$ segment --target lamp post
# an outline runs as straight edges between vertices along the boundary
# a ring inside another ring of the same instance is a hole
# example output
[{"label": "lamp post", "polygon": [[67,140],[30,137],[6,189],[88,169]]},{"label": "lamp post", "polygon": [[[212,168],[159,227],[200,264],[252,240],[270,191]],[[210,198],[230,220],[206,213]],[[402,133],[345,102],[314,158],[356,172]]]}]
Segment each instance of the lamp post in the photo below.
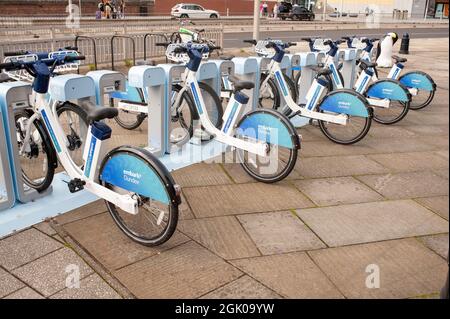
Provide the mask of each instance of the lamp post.
[{"label": "lamp post", "polygon": [[258,40],[259,40],[260,32],[260,6],[261,0],[254,0],[254,15],[253,34],[253,39]]}]

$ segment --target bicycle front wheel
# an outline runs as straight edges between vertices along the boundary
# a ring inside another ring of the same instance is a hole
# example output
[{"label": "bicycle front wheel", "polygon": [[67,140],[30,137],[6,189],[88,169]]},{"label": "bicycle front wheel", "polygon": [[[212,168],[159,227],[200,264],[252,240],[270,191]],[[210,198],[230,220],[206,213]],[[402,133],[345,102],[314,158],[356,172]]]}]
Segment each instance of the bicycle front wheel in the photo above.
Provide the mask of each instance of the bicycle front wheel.
[{"label": "bicycle front wheel", "polygon": [[78,106],[69,102],[66,102],[56,109],[59,121],[68,141],[68,149],[71,157],[80,168],[84,164],[83,155],[84,148],[89,125],[87,118],[87,112]]},{"label": "bicycle front wheel", "polygon": [[[119,109],[118,115],[114,118],[118,125],[123,128],[127,130],[133,130],[139,128],[140,126],[146,118],[147,114],[139,112],[128,110],[123,109]],[[133,98],[133,102],[146,103],[143,91],[140,89],[129,87],[127,87],[127,93]],[[110,100],[110,107],[118,107],[119,99],[111,97]]]},{"label": "bicycle front wheel", "polygon": [[237,150],[238,159],[240,164],[247,173],[256,180],[265,183],[274,183],[285,179],[291,172],[295,166],[297,159],[300,146],[300,140],[294,127],[287,117],[273,110],[263,110],[259,109],[248,113],[239,121],[236,137],[249,142],[262,142],[266,143],[268,152],[265,157],[242,150]]},{"label": "bicycle front wheel", "polygon": [[138,213],[134,215],[124,211],[112,203],[106,201],[106,206],[114,221],[127,237],[143,245],[150,246],[160,245],[170,239],[176,228],[178,220],[178,206],[181,202],[178,188],[169,172],[159,160],[146,150],[126,146],[122,146],[111,151],[105,158],[100,168],[99,180],[102,185],[119,194],[130,196],[138,200]]}]

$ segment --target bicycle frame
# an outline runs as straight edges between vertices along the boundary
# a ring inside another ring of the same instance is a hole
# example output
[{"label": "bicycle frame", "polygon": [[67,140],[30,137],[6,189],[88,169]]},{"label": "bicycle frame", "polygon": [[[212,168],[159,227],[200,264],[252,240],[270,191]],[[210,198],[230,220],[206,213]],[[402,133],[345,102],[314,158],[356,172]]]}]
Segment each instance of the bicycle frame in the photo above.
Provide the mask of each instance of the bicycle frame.
[{"label": "bicycle frame", "polygon": [[325,88],[316,78],[307,94],[307,102],[304,107],[300,106],[293,100],[287,84],[284,78],[279,62],[272,60],[269,65],[269,75],[263,85],[266,85],[269,77],[274,77],[279,88],[289,108],[295,113],[301,116],[313,119],[320,120],[336,124],[347,125],[348,121],[348,116],[344,114],[335,115],[322,113],[315,110],[319,102],[319,98],[325,90]]},{"label": "bicycle frame", "polygon": [[249,142],[233,137],[234,133],[234,126],[242,113],[243,105],[232,96],[226,109],[223,120],[224,120],[224,124],[221,130],[217,129],[212,123],[209,118],[205,104],[198,82],[196,75],[196,72],[187,69],[183,76],[185,85],[177,98],[175,106],[179,104],[183,92],[189,88],[191,90],[197,112],[201,123],[208,133],[215,136],[215,139],[222,143],[241,149],[260,156],[267,156],[268,152],[268,146],[266,143],[258,142]]},{"label": "bicycle frame", "polygon": [[[89,191],[103,199],[112,203],[129,213],[136,215],[138,212],[138,202],[136,198],[133,198],[129,195],[121,195],[99,184],[95,180],[97,173],[97,165],[101,151],[102,141],[92,134],[92,125],[89,126],[83,156],[85,163],[83,171],[77,166],[71,157],[67,147],[67,139],[56,115],[56,108],[59,103],[58,101],[47,101],[47,95],[33,92],[32,96],[35,114],[30,119],[28,127],[26,129],[26,136],[25,141],[29,141],[31,134],[31,124],[36,119],[41,119],[52,142],[54,148],[62,165],[72,180],[78,179],[85,183],[84,187]],[[24,142],[21,153],[26,146]]]},{"label": "bicycle frame", "polygon": [[[404,68],[404,65],[400,63],[395,63],[392,67],[386,79],[399,80],[401,74]],[[370,56],[368,52],[364,50],[361,59],[369,62],[371,61]],[[408,88],[409,92],[414,96],[418,95],[418,89],[416,88]],[[373,72],[372,80],[374,81],[378,81],[379,79],[376,73],[377,72]]]}]

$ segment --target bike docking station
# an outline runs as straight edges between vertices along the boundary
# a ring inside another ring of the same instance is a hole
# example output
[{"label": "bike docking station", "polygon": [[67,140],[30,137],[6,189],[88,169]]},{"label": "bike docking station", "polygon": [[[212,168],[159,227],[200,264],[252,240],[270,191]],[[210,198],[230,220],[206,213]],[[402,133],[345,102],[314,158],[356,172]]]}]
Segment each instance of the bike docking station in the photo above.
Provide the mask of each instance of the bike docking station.
[{"label": "bike docking station", "polygon": [[108,98],[108,104],[109,102],[109,97],[116,92],[124,92],[126,85],[126,77],[122,73],[115,71],[102,70],[100,71],[90,71],[85,75],[92,78],[95,84],[95,95],[96,105],[100,107],[106,105],[105,96]]},{"label": "bike docking station", "polygon": [[220,97],[225,98],[229,98],[231,95],[232,85],[229,80],[229,77],[235,75],[235,65],[233,61],[227,60],[218,60],[212,59],[208,62],[214,63],[219,73],[220,78],[219,78],[223,86],[224,91],[221,90],[221,86],[219,82],[217,87],[213,88],[218,92]]},{"label": "bike docking station", "polygon": [[9,158],[9,153],[7,141],[6,136],[5,126],[3,123],[3,112],[1,107],[0,109],[0,211],[11,208],[15,202],[15,197],[14,188]]},{"label": "bike docking station", "polygon": [[[322,52],[301,52],[296,55],[300,57],[299,65],[301,69],[301,73],[300,82],[298,89],[298,99],[297,103],[302,104],[307,103],[307,95],[317,73],[312,69],[320,63],[322,63],[325,58],[325,54]],[[309,119],[297,115],[290,120],[296,128],[301,127],[306,125],[309,123]]]},{"label": "bike docking station", "polygon": [[234,64],[235,70],[235,75],[239,77],[242,81],[249,81],[255,83],[255,88],[248,90],[241,91],[250,98],[243,112],[245,114],[257,108],[258,104],[257,92],[259,92],[260,74],[258,63],[256,59],[250,58],[240,57],[236,57],[231,60]]},{"label": "bike docking station", "polygon": [[359,54],[359,50],[355,49],[342,49],[338,51],[336,56],[336,60],[342,61],[342,68],[341,73],[343,77],[344,81],[344,87],[349,89],[353,88],[356,81],[356,61]]},{"label": "bike docking station", "polygon": [[[7,201],[0,201],[0,237],[8,235],[14,232],[31,226],[44,220],[70,211],[95,201],[99,198],[86,190],[74,193],[69,192],[68,186],[69,176],[64,172],[55,174],[52,185],[45,191],[41,193],[24,185],[20,163],[20,157],[15,126],[14,112],[21,109],[30,107],[31,84],[18,81],[15,82],[0,83],[0,108],[2,117],[0,122],[0,139],[5,138],[6,142],[1,141],[1,168],[6,187]],[[116,79],[115,75],[106,73],[102,75],[102,71],[98,71],[97,84],[91,77],[74,74],[61,75],[51,79],[49,94],[52,98],[61,102],[69,101],[81,105],[87,101],[95,105],[96,95],[96,86],[98,92],[108,92],[112,82],[115,85]],[[120,84],[117,88],[122,89],[124,84]],[[2,128],[6,134],[1,133]],[[0,183],[0,192],[2,187]]]},{"label": "bike docking station", "polygon": [[[286,74],[292,79],[295,79],[296,72],[302,71],[301,70],[301,64],[300,66],[301,56],[298,54],[285,54],[285,58],[288,59],[289,63],[289,68]],[[282,63],[286,60],[284,59],[283,59]]]},{"label": "bike docking station", "polygon": [[[157,66],[138,66],[132,67],[129,71],[128,82],[131,87],[147,90],[149,95],[148,104],[148,139],[149,143],[146,149],[159,158],[169,171],[174,171],[222,155],[229,147],[213,139],[204,141],[194,135],[190,141],[186,141],[180,146],[171,145],[169,140],[171,129],[171,108],[173,100],[172,86],[181,82],[182,76],[186,69],[184,65],[180,64],[161,64]],[[199,71],[197,75],[199,81],[208,83],[214,87],[220,87],[219,75],[219,71],[215,63],[210,62],[206,62],[201,64]]]}]

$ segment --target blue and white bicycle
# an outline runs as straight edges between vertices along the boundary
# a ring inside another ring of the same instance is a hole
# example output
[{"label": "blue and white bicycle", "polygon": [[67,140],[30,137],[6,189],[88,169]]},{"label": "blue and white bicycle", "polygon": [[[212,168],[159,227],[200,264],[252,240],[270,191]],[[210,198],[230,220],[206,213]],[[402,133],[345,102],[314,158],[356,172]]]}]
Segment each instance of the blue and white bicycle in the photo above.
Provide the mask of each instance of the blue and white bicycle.
[{"label": "blue and white bicycle", "polygon": [[[89,127],[83,155],[85,163],[82,168],[72,159],[68,148],[70,144],[59,122],[56,110],[63,101],[54,100],[53,96],[58,96],[61,82],[74,80],[74,75],[63,75],[53,78],[50,87],[50,78],[55,68],[74,61],[83,60],[84,56],[65,56],[35,61],[13,61],[0,64],[0,70],[13,71],[24,70],[34,78],[31,108],[21,111],[16,117],[19,154],[22,158],[22,173],[31,187],[35,187],[34,182],[38,183],[41,191],[52,182],[54,171],[59,161],[69,176],[68,185],[69,191],[73,193],[85,189],[99,197],[104,199],[109,212],[120,229],[131,239],[141,244],[150,246],[162,244],[170,238],[175,230],[178,218],[178,206],[180,202],[180,190],[165,167],[150,153],[146,150],[129,146],[122,146],[112,150],[101,160],[102,145],[111,135],[111,129],[101,120],[114,118],[118,112],[116,108],[103,107],[99,108],[87,101],[85,106],[89,109],[87,115]],[[77,75],[76,89],[80,90],[94,85],[92,79]],[[52,87],[55,87],[56,92],[52,92]],[[47,94],[50,90],[50,100]]]},{"label": "blue and white bicycle", "polygon": [[[387,79],[399,81],[403,85],[408,88],[408,89],[411,94],[410,110],[417,110],[422,109],[429,105],[433,100],[437,89],[437,86],[431,76],[424,72],[420,71],[411,71],[402,75],[407,59],[395,55],[391,57],[395,62],[388,75],[387,74]],[[370,53],[374,45],[374,42],[379,39],[373,39],[365,38],[360,41],[366,45],[361,55],[361,59],[370,63],[371,61],[371,57]],[[372,81],[379,81],[379,73],[375,64],[372,68],[373,72]],[[351,38],[346,42],[351,43],[352,39]]]},{"label": "blue and white bicycle", "polygon": [[287,104],[284,109],[276,108],[287,116],[292,117],[297,115],[308,118],[313,122],[317,121],[321,130],[327,138],[336,143],[347,145],[357,143],[365,137],[370,129],[373,115],[373,110],[370,106],[368,100],[361,94],[355,91],[346,89],[339,89],[327,94],[326,91],[329,82],[324,79],[325,76],[331,76],[332,71],[328,68],[323,68],[319,67],[315,68],[317,75],[306,96],[307,102],[305,105],[299,105],[294,99],[281,69],[281,62],[285,54],[285,49],[295,44],[292,43],[284,43],[280,41],[266,40],[262,41],[258,41],[257,46],[261,52],[263,50],[271,51],[264,54],[266,56],[271,56],[272,59],[268,67],[268,75],[266,79],[275,79],[275,92],[284,98]]},{"label": "blue and white bicycle", "polygon": [[[288,176],[295,166],[300,146],[300,139],[295,129],[287,117],[273,110],[260,109],[244,114],[244,107],[250,99],[241,91],[254,88],[254,83],[240,80],[234,76],[229,79],[233,84],[233,90],[228,105],[220,122],[221,126],[217,128],[210,119],[206,101],[196,76],[204,55],[209,51],[209,46],[204,44],[168,44],[166,55],[172,62],[187,63],[186,72],[182,75],[181,90],[177,99],[181,99],[185,91],[194,98],[185,100],[196,110],[196,115],[205,131],[218,141],[235,149],[238,156],[239,162],[245,171],[256,180],[266,183],[274,183],[280,181]],[[211,93],[215,100],[220,101],[219,96],[213,91]],[[175,101],[175,106],[180,102]]]},{"label": "blue and white bicycle", "polygon": [[[373,108],[374,114],[373,118],[376,122],[387,125],[394,124],[402,120],[409,112],[411,100],[411,95],[407,87],[395,79],[375,80],[374,69],[377,63],[373,63],[364,58],[358,60],[361,71],[353,89],[366,97],[369,103]],[[324,76],[328,83],[327,90],[344,89],[344,80],[342,75],[339,70],[339,65],[335,65],[335,57],[338,52],[339,46],[344,40],[334,41],[330,40],[326,40],[322,43],[330,49],[327,51],[324,63],[324,67],[330,70],[330,74]],[[368,46],[364,51],[363,57],[369,56],[373,48]],[[369,39],[365,39],[362,41],[369,41]]]}]

